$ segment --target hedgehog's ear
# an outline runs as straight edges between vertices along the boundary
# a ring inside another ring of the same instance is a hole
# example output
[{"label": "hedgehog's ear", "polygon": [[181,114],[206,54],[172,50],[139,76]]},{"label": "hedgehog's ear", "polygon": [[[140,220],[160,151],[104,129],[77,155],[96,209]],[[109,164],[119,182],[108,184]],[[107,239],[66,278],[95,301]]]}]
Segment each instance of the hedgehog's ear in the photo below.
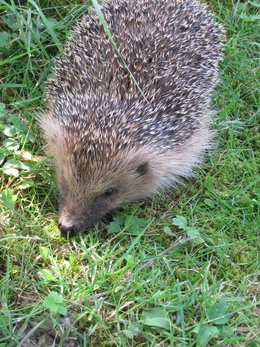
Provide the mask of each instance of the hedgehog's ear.
[{"label": "hedgehog's ear", "polygon": [[146,174],[148,170],[148,161],[144,162],[143,162],[136,167],[136,173],[140,176],[142,176]]}]

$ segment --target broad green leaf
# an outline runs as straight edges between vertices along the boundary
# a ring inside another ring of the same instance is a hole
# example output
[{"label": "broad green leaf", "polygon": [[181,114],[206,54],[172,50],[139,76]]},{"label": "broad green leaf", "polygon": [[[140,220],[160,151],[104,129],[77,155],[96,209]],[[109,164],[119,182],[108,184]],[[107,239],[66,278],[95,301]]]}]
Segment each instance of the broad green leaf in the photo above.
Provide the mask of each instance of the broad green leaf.
[{"label": "broad green leaf", "polygon": [[144,311],[142,320],[143,324],[148,326],[159,327],[168,330],[170,330],[170,323],[168,319],[168,315],[166,311],[165,311],[163,307],[157,307]]},{"label": "broad green leaf", "polygon": [[187,219],[185,217],[178,215],[176,217],[172,219],[172,224],[180,228],[181,229],[185,230],[187,227]]},{"label": "broad green leaf", "polygon": [[220,333],[218,328],[214,326],[203,326],[199,327],[200,326],[193,328],[193,332],[197,334],[197,341],[200,347],[206,345],[209,340],[214,337],[217,337],[219,334]]},{"label": "broad green leaf", "polygon": [[5,164],[4,167],[9,168],[15,168],[20,169],[21,167],[21,162],[19,160],[13,159],[8,160]]},{"label": "broad green leaf", "polygon": [[118,222],[114,221],[112,222],[107,226],[107,230],[109,234],[114,234],[119,232],[121,228],[121,226]]},{"label": "broad green leaf", "polygon": [[18,177],[19,175],[20,163],[21,162],[15,159],[10,159],[3,165],[2,169],[3,173],[9,176],[11,176]]},{"label": "broad green leaf", "polygon": [[18,155],[23,159],[27,161],[35,161],[32,154],[30,152],[26,151],[17,151],[16,154]]},{"label": "broad green leaf", "polygon": [[26,133],[28,132],[28,128],[26,123],[18,118],[16,115],[11,116],[11,119],[10,119],[12,123],[18,131],[22,133]]},{"label": "broad green leaf", "polygon": [[4,134],[8,137],[14,137],[16,135],[17,131],[17,130],[14,126],[10,125],[7,126],[6,125],[3,131]]},{"label": "broad green leaf", "polygon": [[24,143],[25,141],[28,142],[35,143],[35,138],[33,134],[31,133],[33,132],[28,132],[30,133],[25,133],[21,134],[21,138]]},{"label": "broad green leaf", "polygon": [[165,233],[171,236],[175,236],[175,235],[168,226],[164,226],[163,229],[164,233]]},{"label": "broad green leaf", "polygon": [[46,297],[45,298],[43,302],[43,306],[48,309],[49,309],[51,313],[58,314],[66,315],[67,313],[67,309],[62,296],[59,294],[55,292],[50,292],[50,294]]},{"label": "broad green leaf", "polygon": [[224,301],[220,301],[222,302],[216,303],[208,309],[208,316],[212,323],[216,324],[220,324],[220,325],[228,323],[229,317],[227,317],[227,313],[226,312],[228,308],[228,306],[226,302]]},{"label": "broad green leaf", "polygon": [[120,213],[114,216],[113,217],[113,221],[114,221],[121,225],[122,226],[124,225],[125,217],[123,214]]},{"label": "broad green leaf", "polygon": [[147,222],[145,219],[134,216],[127,216],[127,217],[124,224],[125,224],[125,227],[128,233],[134,235],[139,235],[144,229],[147,224]]},{"label": "broad green leaf", "polygon": [[34,186],[35,184],[33,180],[29,179],[27,180],[25,180],[20,183],[18,187],[18,188],[22,190],[27,189]]},{"label": "broad green leaf", "polygon": [[2,169],[3,173],[7,175],[7,176],[11,176],[18,177],[19,175],[19,171],[17,169],[13,168],[9,168],[4,166]]},{"label": "broad green leaf", "polygon": [[192,237],[194,243],[199,244],[203,243],[204,241],[203,237],[201,235],[197,229],[193,227],[187,227],[186,229],[187,235],[188,237]]},{"label": "broad green leaf", "polygon": [[6,139],[3,143],[3,146],[9,150],[12,151],[16,151],[18,150],[20,146],[17,141],[14,140],[14,139],[8,138],[10,139]]},{"label": "broad green leaf", "polygon": [[27,171],[31,171],[31,165],[29,163],[23,162],[20,161],[20,168],[23,170]]},{"label": "broad green leaf", "polygon": [[[31,166],[27,163],[24,163],[18,160],[14,159],[10,159],[4,164],[3,168],[3,172],[7,174],[13,170],[15,169],[17,172],[20,169],[24,170],[29,171],[31,170]],[[19,172],[18,173],[19,175]]]}]

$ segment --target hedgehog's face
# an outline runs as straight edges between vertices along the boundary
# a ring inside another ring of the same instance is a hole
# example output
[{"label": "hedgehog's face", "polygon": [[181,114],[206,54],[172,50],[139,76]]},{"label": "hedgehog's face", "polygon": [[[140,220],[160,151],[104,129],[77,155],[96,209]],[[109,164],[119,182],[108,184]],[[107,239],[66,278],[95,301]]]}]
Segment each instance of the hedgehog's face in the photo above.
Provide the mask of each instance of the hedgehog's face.
[{"label": "hedgehog's face", "polygon": [[[100,173],[95,167],[95,174],[93,171],[93,162],[90,166],[86,165],[82,173],[82,167],[76,167],[68,169],[68,163],[62,167],[56,166],[57,170],[60,200],[59,227],[63,235],[72,235],[85,230],[91,227],[110,212],[124,203],[140,199],[146,197],[152,193],[150,185],[151,181],[149,171],[149,162],[139,158],[133,159],[129,162],[125,161],[120,165],[117,160],[113,160],[114,165],[118,165],[113,170],[110,164],[105,171],[105,167],[102,167]],[[72,176],[69,174],[73,172]]]},{"label": "hedgehog's face", "polygon": [[164,176],[163,171],[169,173],[169,160],[161,160],[159,155],[150,148],[141,147],[128,149],[123,146],[118,149],[116,134],[109,132],[110,137],[105,135],[100,130],[92,131],[88,130],[86,135],[81,127],[81,130],[73,132],[72,125],[67,133],[54,118],[49,114],[40,120],[50,152],[54,159],[59,189],[60,206],[59,225],[62,234],[74,234],[83,231],[92,226],[110,212],[122,204],[148,197],[156,192],[158,186],[162,186]]}]

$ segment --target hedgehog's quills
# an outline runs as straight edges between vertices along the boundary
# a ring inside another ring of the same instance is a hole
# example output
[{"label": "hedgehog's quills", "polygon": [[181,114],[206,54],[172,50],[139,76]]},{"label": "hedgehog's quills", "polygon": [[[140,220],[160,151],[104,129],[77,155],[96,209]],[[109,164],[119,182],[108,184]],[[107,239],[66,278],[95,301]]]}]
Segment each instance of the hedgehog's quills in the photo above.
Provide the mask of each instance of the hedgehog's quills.
[{"label": "hedgehog's quills", "polygon": [[209,146],[211,135],[209,124],[211,118],[210,103],[210,96],[216,80],[218,63],[221,58],[221,27],[215,23],[206,5],[193,0],[108,0],[103,3],[102,9],[111,32],[123,57],[145,94],[145,99],[141,94],[120,61],[105,33],[99,19],[93,9],[75,28],[65,51],[65,56],[56,61],[55,77],[48,85],[49,111],[40,117],[40,123],[51,154],[54,157],[60,196],[60,211],[59,226],[62,233],[73,233],[88,228],[110,211],[123,203],[144,198],[173,186],[180,176],[189,177],[192,173],[192,169],[202,160],[205,149]]}]

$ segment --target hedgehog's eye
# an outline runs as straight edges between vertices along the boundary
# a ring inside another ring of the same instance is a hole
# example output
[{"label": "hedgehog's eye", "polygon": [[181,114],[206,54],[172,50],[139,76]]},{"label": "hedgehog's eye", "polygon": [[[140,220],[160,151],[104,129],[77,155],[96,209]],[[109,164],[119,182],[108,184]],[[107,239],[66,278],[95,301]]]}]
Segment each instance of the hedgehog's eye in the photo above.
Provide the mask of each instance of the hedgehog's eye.
[{"label": "hedgehog's eye", "polygon": [[139,165],[136,169],[136,172],[141,176],[145,175],[147,173],[148,169],[148,162],[143,162],[143,163]]},{"label": "hedgehog's eye", "polygon": [[113,187],[108,188],[104,193],[104,196],[109,197],[115,193],[117,192],[117,188]]}]

